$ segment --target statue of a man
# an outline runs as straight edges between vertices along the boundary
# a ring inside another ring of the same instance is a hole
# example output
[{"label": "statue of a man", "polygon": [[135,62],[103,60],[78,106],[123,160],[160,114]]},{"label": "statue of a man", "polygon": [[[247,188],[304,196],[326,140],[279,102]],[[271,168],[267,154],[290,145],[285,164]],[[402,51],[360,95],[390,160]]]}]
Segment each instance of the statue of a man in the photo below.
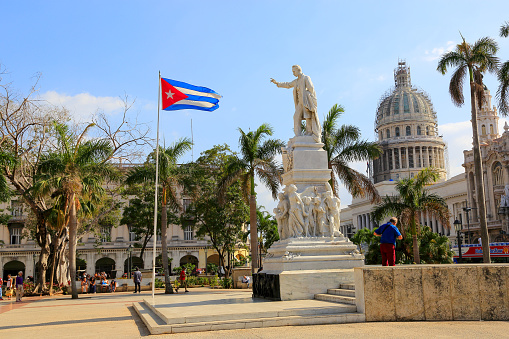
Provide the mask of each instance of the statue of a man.
[{"label": "statue of a man", "polygon": [[321,128],[318,117],[317,110],[317,100],[313,84],[309,76],[304,75],[300,66],[294,65],[292,68],[293,74],[298,78],[290,82],[286,82],[280,83],[271,78],[271,82],[275,84],[280,88],[294,88],[293,92],[295,105],[294,124],[294,131],[296,136],[300,136],[302,131],[301,125],[301,121],[305,119],[306,121],[306,135],[312,135],[316,143],[321,141]]}]

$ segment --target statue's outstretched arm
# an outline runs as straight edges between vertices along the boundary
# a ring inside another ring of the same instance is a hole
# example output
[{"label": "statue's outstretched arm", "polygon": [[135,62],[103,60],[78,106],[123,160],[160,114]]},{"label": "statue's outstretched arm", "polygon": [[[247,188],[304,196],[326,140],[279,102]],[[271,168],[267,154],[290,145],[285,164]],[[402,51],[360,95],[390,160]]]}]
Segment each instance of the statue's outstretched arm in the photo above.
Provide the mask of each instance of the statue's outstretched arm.
[{"label": "statue's outstretched arm", "polygon": [[291,88],[295,86],[295,81],[289,82],[278,82],[272,78],[271,79],[270,81],[275,84],[279,88]]}]

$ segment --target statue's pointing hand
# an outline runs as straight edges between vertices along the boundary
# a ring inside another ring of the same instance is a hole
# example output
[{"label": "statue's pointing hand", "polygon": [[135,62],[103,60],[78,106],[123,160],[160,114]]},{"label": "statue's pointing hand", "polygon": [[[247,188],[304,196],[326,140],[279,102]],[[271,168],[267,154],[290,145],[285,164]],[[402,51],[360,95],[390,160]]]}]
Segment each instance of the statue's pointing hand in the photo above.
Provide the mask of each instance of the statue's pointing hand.
[{"label": "statue's pointing hand", "polygon": [[270,81],[275,84],[278,85],[278,82],[272,78],[271,77]]}]

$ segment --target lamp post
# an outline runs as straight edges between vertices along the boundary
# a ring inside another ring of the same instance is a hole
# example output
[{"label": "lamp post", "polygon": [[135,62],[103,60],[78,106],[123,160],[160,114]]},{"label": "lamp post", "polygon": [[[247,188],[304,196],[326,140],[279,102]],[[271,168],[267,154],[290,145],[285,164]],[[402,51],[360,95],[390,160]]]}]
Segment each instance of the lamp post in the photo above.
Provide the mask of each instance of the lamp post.
[{"label": "lamp post", "polygon": [[128,257],[128,276],[129,280],[131,278],[131,274],[132,268],[131,269],[132,264],[132,260],[131,256],[132,250],[132,244],[129,244],[128,249],[127,247]]},{"label": "lamp post", "polygon": [[469,229],[469,212],[473,209],[470,207],[465,207],[464,206],[463,211],[465,211],[467,220],[468,238],[468,243],[471,244],[471,235]]},{"label": "lamp post", "polygon": [[461,235],[462,225],[460,221],[456,219],[453,223],[454,225],[454,227],[457,232],[458,244],[459,256],[458,263],[462,263],[462,249],[461,245],[462,245],[461,239]]}]

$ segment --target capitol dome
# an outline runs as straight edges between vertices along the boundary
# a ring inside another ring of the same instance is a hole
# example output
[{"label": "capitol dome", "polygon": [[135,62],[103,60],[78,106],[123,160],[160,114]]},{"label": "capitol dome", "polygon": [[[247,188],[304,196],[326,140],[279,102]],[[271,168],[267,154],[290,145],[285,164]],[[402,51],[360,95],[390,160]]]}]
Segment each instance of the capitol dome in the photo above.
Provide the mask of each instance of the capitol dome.
[{"label": "capitol dome", "polygon": [[386,180],[396,180],[407,177],[412,177],[421,169],[427,167],[433,167],[439,170],[441,177],[445,180],[446,172],[445,156],[444,151],[445,145],[437,130],[437,117],[431,101],[425,92],[411,86],[410,68],[406,66],[406,62],[400,61],[394,72],[395,87],[381,98],[376,114],[375,131],[383,151],[382,157],[374,161],[373,175],[375,183]]}]

